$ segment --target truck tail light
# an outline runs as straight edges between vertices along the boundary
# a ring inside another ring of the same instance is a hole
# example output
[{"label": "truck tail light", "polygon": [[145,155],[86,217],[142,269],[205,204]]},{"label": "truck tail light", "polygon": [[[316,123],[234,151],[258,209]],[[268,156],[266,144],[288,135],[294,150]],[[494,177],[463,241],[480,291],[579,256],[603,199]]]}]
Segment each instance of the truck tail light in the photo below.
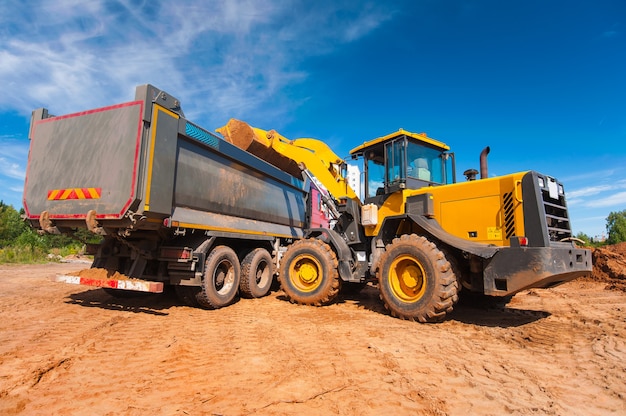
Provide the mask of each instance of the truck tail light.
[{"label": "truck tail light", "polygon": [[191,260],[193,256],[193,252],[191,248],[163,247],[160,251],[160,257],[167,260],[187,261]]}]

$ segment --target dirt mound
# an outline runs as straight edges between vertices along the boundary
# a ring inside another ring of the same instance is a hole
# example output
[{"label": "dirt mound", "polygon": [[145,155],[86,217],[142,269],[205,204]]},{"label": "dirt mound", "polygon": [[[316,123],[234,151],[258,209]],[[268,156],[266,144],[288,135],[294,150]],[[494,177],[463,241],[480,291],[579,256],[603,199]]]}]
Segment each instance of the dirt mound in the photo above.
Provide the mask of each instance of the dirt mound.
[{"label": "dirt mound", "polygon": [[592,280],[607,283],[606,289],[610,289],[626,291],[626,242],[617,244],[593,249],[592,255],[593,263],[593,272],[590,278]]}]

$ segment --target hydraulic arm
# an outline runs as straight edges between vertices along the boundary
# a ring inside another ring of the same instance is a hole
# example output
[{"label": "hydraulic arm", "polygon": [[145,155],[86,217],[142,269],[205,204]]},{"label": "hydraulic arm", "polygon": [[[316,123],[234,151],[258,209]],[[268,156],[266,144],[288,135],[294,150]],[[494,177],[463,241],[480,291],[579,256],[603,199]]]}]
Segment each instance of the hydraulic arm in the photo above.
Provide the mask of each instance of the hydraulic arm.
[{"label": "hydraulic arm", "polygon": [[274,130],[267,131],[253,127],[242,121],[235,119],[230,119],[227,125],[216,130],[228,141],[285,171],[295,176],[301,176],[301,171],[307,171],[324,186],[334,199],[339,200],[347,197],[361,204],[359,198],[341,174],[341,167],[345,162],[330,149],[328,145],[321,141],[315,139],[305,138],[290,140],[282,136]]}]

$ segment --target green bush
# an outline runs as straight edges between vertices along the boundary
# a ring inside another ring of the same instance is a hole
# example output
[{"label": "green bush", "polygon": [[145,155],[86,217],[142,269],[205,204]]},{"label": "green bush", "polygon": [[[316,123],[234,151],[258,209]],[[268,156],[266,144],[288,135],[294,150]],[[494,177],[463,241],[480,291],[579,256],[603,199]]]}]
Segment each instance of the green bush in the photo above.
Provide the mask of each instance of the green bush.
[{"label": "green bush", "polygon": [[606,227],[608,235],[607,242],[609,244],[615,244],[626,241],[626,210],[618,212],[610,212],[606,220],[607,222]]},{"label": "green bush", "polygon": [[29,246],[8,246],[0,249],[0,263],[43,263],[53,261],[57,261],[56,258],[50,258],[47,251],[39,247]]},{"label": "green bush", "polygon": [[38,263],[56,261],[62,257],[79,253],[85,243],[98,243],[102,237],[93,235],[83,228],[76,233],[76,240],[66,235],[40,235],[26,223],[22,219],[25,210],[16,211],[11,205],[7,205],[0,201],[0,263]]}]

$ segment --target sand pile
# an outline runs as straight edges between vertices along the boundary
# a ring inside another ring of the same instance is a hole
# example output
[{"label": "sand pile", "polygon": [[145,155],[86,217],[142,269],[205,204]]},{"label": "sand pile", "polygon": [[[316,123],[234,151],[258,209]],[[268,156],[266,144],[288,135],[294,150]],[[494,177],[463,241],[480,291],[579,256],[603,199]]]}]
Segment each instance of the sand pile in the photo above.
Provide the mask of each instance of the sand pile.
[{"label": "sand pile", "polygon": [[593,250],[592,256],[593,260],[593,272],[590,278],[592,280],[607,283],[606,289],[612,289],[626,291],[626,242],[594,249]]}]

